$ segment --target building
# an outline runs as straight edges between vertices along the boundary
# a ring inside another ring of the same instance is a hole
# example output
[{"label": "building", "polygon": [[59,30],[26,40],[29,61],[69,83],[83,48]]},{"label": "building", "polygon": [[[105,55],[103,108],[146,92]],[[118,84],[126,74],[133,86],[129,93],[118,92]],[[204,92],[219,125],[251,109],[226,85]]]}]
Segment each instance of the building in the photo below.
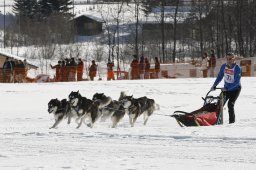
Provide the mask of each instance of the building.
[{"label": "building", "polygon": [[103,31],[103,21],[100,19],[94,16],[85,14],[84,14],[74,17],[74,22],[76,33],[77,35],[82,36],[88,36],[101,34]]},{"label": "building", "polygon": [[[8,57],[14,60],[14,61],[18,60],[16,61],[20,60],[23,61],[26,59],[15,55],[0,51],[0,69],[4,68],[3,67],[3,65],[7,57]],[[30,62],[31,61],[26,61],[27,68],[30,69],[37,69],[38,67]]]},{"label": "building", "polygon": [[[32,62],[26,61],[24,58],[10,54],[3,52],[0,51],[0,83],[5,82],[25,82],[25,79],[28,82],[27,72],[30,69],[37,69],[38,67],[31,63]],[[4,62],[5,62],[7,57],[11,59],[11,60],[15,62],[18,61],[22,61],[25,65],[25,68],[18,67],[14,67],[13,70],[14,71],[9,71],[9,78],[11,79],[6,79],[5,77],[6,71],[4,72],[3,68]],[[33,79],[28,78],[31,80]],[[25,63],[24,62],[25,60]],[[6,81],[7,80],[9,81]]]}]

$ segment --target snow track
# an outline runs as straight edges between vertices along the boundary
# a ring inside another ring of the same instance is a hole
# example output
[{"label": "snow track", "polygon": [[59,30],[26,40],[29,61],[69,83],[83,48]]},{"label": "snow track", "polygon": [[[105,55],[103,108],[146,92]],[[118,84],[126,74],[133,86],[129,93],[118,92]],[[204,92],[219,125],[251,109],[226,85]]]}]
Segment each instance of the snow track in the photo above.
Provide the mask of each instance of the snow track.
[{"label": "snow track", "polygon": [[[208,127],[197,127],[181,128],[173,118],[160,114],[169,115],[176,110],[193,111],[202,105],[201,97],[205,95],[214,79],[182,79],[162,80],[128,81],[94,82],[42,84],[18,84],[14,85],[0,84],[0,101],[1,105],[0,116],[0,169],[98,169],[140,169],[144,170],[169,169],[256,169],[256,116],[254,107],[256,90],[253,86],[256,82],[256,78],[242,78],[243,89],[236,105],[237,122],[231,125],[227,124],[228,114],[224,108],[224,125]],[[143,126],[142,116],[135,124],[131,129],[127,115],[114,130],[109,119],[105,122],[97,122],[92,129],[84,125],[78,130],[73,119],[70,125],[66,124],[67,120],[63,121],[57,129],[48,129],[54,123],[53,116],[47,113],[47,104],[51,98],[65,99],[72,90],[77,90],[90,99],[95,92],[103,92],[114,99],[118,99],[121,89],[137,98],[145,95],[156,100],[162,109],[150,118],[147,126]]]}]

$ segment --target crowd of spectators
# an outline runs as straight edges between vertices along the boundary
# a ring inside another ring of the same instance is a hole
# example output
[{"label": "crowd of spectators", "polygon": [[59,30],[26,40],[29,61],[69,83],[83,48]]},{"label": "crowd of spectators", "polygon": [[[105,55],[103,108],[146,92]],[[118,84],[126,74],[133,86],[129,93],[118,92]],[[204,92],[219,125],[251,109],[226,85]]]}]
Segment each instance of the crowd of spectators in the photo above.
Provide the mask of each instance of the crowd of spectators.
[{"label": "crowd of spectators", "polygon": [[3,77],[3,82],[6,83],[19,83],[24,82],[25,77],[26,79],[27,72],[26,63],[27,65],[26,60],[22,61],[23,60],[16,60],[9,57],[6,57],[6,59],[3,65],[2,73]]},{"label": "crowd of spectators", "polygon": [[53,66],[51,64],[50,66],[51,68],[56,70],[55,77],[54,76],[54,81],[59,82],[76,81],[82,81],[83,77],[84,65],[83,61],[79,58],[76,62],[74,58],[69,58],[71,59],[65,58],[67,59],[59,60],[57,64]]},{"label": "crowd of spectators", "polygon": [[151,69],[150,63],[148,59],[149,58],[144,58],[144,56],[141,56],[139,61],[137,55],[133,55],[134,58],[133,59],[130,65],[131,69],[131,78],[132,80],[137,79],[144,79],[155,78],[159,78],[160,76],[160,63],[157,56],[156,58],[155,56],[155,67]]}]

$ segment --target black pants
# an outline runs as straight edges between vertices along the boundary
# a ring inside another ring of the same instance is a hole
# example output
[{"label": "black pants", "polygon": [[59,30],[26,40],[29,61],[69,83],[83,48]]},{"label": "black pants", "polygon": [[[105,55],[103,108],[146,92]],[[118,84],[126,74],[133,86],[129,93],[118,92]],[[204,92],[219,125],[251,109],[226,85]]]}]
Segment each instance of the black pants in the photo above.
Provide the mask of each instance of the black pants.
[{"label": "black pants", "polygon": [[228,105],[229,119],[229,123],[234,123],[235,121],[235,113],[234,108],[235,102],[237,99],[240,93],[241,89],[242,88],[232,91],[226,91],[223,93],[224,97],[224,103],[223,107],[224,106],[228,99]]}]

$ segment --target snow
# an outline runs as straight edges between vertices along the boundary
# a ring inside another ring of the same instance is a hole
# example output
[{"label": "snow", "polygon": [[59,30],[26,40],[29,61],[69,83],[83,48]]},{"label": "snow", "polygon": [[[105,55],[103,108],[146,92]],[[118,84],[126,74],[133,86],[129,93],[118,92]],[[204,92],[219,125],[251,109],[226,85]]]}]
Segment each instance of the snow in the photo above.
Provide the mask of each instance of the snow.
[{"label": "snow", "polygon": [[[145,169],[149,170],[164,169],[256,169],[256,163],[256,117],[255,110],[256,98],[255,91],[256,77],[248,78],[242,77],[243,88],[235,106],[236,114],[236,124],[228,124],[228,115],[226,106],[224,110],[224,124],[210,127],[180,127],[174,119],[168,116],[176,110],[192,111],[201,107],[203,103],[201,99],[208,91],[214,81],[214,78],[180,79],[172,79],[121,81],[94,81],[59,83],[21,84],[0,84],[0,101],[1,105],[0,114],[0,169],[101,169]],[[69,93],[77,90],[90,99],[95,92],[103,92],[114,99],[118,99],[120,92],[125,90],[128,95],[132,94],[136,97],[146,96],[155,99],[161,108],[150,117],[147,125],[144,127],[140,116],[132,129],[129,124],[127,114],[116,128],[111,128],[111,121],[97,122],[92,130],[83,124],[80,129],[76,129],[76,124],[73,120],[69,126],[64,120],[57,129],[48,129],[54,123],[53,116],[47,112],[47,105],[51,98],[63,99],[68,97]]]}]

